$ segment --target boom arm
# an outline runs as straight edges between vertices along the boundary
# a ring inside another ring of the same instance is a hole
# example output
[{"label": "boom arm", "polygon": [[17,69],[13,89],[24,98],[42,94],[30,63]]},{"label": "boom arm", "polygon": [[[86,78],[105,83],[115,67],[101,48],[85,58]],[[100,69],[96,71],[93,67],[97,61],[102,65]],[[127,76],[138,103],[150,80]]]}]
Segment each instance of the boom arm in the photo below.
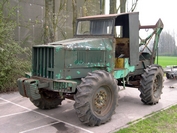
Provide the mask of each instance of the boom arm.
[{"label": "boom arm", "polygon": [[[151,25],[143,26],[140,25],[140,29],[153,29],[153,31],[148,37],[144,39],[140,38],[141,42],[140,41],[140,46],[143,45],[144,45],[144,47],[140,52],[139,54],[141,55],[147,47],[147,49],[148,49],[151,54],[151,61],[150,59],[151,64],[154,64],[156,53],[158,49],[158,45],[159,39],[160,34],[164,26],[162,21],[161,20],[160,18],[155,25]],[[151,51],[148,47],[148,45],[150,41],[155,34],[155,36],[153,45],[153,49]]]}]

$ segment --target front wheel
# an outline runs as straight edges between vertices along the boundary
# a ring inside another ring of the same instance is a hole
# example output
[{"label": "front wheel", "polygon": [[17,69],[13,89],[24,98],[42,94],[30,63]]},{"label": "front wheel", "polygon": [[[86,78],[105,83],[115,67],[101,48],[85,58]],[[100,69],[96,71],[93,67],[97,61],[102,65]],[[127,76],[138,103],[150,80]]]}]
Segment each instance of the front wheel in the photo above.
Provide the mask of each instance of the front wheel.
[{"label": "front wheel", "polygon": [[140,96],[141,100],[144,104],[148,104],[150,105],[158,103],[159,100],[162,93],[163,83],[163,71],[161,67],[162,66],[156,65],[150,65],[152,66],[148,66],[145,70],[145,71],[142,75],[142,79],[140,81],[140,87],[139,89],[141,93]]},{"label": "front wheel", "polygon": [[75,102],[74,107],[76,111],[78,117],[81,122],[85,124],[90,126],[94,126],[99,125],[105,123],[110,120],[114,112],[117,105],[118,99],[118,89],[117,82],[112,75],[105,71],[95,71],[91,73],[90,73],[84,78],[83,78],[81,83],[77,88],[77,92],[75,96]]},{"label": "front wheel", "polygon": [[49,91],[49,90],[42,89],[40,90],[39,91],[39,92],[41,96],[41,97],[42,98],[35,100],[31,98],[30,99],[31,102],[37,107],[41,109],[51,109],[56,108],[59,104],[60,106],[63,99],[61,99],[58,92]]}]

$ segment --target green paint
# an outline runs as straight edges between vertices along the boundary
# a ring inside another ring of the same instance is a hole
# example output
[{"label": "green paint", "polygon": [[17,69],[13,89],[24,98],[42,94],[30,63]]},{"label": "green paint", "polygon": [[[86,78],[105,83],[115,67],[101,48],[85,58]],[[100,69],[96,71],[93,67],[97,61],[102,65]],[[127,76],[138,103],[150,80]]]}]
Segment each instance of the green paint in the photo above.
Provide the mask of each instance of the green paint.
[{"label": "green paint", "polygon": [[110,54],[109,56],[110,60],[112,57]]},{"label": "green paint", "polygon": [[131,72],[135,71],[135,66],[130,66],[129,69],[130,73]]},{"label": "green paint", "polygon": [[124,59],[125,63],[125,68],[123,69],[119,69],[121,70],[114,71],[113,76],[114,74],[114,78],[118,79],[126,77],[128,74],[129,73],[135,71],[135,66],[129,66],[128,59],[129,58],[126,58]]},{"label": "green paint", "polygon": [[78,64],[78,61],[77,60],[73,63]]},{"label": "green paint", "polygon": [[80,71],[77,71],[77,74],[80,74]]},{"label": "green paint", "polygon": [[111,48],[113,47],[109,46],[108,45],[107,50],[111,51],[113,49]]},{"label": "green paint", "polygon": [[58,79],[62,78],[61,77],[61,74],[57,74],[56,77]]},{"label": "green paint", "polygon": [[114,74],[113,74],[116,79],[119,79],[125,77],[128,73],[128,69],[121,69],[123,70],[114,71]]},{"label": "green paint", "polygon": [[71,79],[71,76],[67,76],[66,79]]},{"label": "green paint", "polygon": [[107,63],[106,66],[110,66],[110,63]]},{"label": "green paint", "polygon": [[56,47],[55,50],[56,48],[56,52],[60,52],[59,51],[61,47]]},{"label": "green paint", "polygon": [[85,63],[81,60],[80,61],[76,60],[74,63],[77,65],[81,65]]},{"label": "green paint", "polygon": [[107,67],[107,71],[110,72],[111,72],[112,68],[111,70],[111,67]]}]

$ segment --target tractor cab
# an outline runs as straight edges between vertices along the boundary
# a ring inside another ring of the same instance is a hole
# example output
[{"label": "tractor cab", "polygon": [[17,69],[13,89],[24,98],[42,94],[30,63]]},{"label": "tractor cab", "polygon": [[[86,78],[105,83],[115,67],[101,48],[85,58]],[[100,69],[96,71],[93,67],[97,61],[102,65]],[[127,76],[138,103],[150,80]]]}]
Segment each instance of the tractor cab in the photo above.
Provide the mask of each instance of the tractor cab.
[{"label": "tractor cab", "polygon": [[82,37],[86,38],[91,37],[91,38],[95,37],[100,38],[112,38],[114,43],[112,43],[113,47],[113,52],[115,52],[115,56],[116,60],[115,64],[115,68],[118,68],[122,66],[122,65],[123,64],[119,65],[120,60],[117,58],[129,58],[129,62],[131,66],[138,64],[139,60],[138,56],[139,55],[134,53],[138,53],[139,44],[138,39],[139,41],[139,13],[125,13],[123,14],[116,14],[102,15],[90,16],[78,18],[77,23],[77,28],[76,32],[75,37]]}]

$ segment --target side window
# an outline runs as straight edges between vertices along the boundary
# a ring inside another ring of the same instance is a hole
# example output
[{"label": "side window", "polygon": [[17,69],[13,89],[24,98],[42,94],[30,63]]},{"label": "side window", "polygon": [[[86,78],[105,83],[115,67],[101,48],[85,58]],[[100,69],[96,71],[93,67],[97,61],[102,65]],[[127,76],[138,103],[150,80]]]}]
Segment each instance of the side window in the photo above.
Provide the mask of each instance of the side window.
[{"label": "side window", "polygon": [[79,23],[78,21],[77,33],[78,35],[89,34],[90,34],[90,21],[80,21]]},{"label": "side window", "polygon": [[112,34],[112,29],[113,21],[111,20],[107,20],[101,19],[103,20],[92,20],[91,23],[91,34],[94,35],[101,35]]},{"label": "side window", "polygon": [[77,27],[76,35],[112,35],[113,29],[113,19],[92,19],[94,20],[90,19],[92,20],[88,19],[90,20],[82,20],[78,21],[77,26]]},{"label": "side window", "polygon": [[123,26],[115,26],[115,37],[118,38],[122,38],[123,37],[123,33],[122,32]]}]

